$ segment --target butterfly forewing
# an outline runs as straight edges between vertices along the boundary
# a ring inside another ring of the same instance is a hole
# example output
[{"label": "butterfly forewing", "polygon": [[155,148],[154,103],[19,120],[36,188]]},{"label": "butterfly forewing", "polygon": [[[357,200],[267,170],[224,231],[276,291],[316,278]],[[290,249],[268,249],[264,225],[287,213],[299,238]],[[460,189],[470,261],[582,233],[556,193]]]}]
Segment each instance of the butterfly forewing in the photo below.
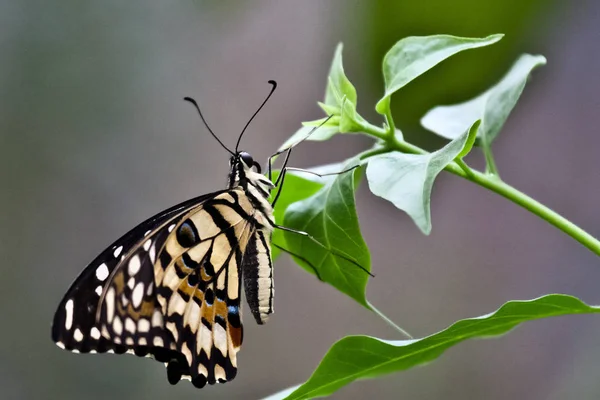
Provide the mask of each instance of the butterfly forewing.
[{"label": "butterfly forewing", "polygon": [[162,212],[146,220],[124,235],[105,250],[89,264],[71,286],[60,303],[54,317],[52,332],[52,339],[61,347],[77,352],[105,352],[111,350],[122,352],[126,350],[119,344],[100,335],[101,323],[97,319],[99,301],[116,270],[121,268],[128,253],[135,247],[139,247],[144,238],[149,239],[158,233],[161,227],[168,221],[175,219],[214,195],[208,194],[187,201]]}]

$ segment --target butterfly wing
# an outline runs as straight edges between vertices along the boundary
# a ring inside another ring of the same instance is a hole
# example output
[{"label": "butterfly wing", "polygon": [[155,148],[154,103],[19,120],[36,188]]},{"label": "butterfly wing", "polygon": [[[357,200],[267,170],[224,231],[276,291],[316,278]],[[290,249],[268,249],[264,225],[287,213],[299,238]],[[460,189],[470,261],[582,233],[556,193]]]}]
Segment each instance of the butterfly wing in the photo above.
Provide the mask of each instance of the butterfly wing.
[{"label": "butterfly wing", "polygon": [[120,353],[127,351],[123,343],[117,343],[101,335],[101,327],[97,323],[98,304],[110,277],[123,265],[123,261],[127,254],[146,237],[149,239],[159,233],[161,227],[169,221],[176,219],[208,199],[222,192],[217,192],[195,198],[168,209],[146,220],[121,237],[105,250],[89,264],[71,286],[60,303],[55,314],[52,329],[52,339],[61,347],[74,352],[102,352],[113,351]]},{"label": "butterfly wing", "polygon": [[237,372],[237,353],[242,343],[243,333],[240,311],[240,295],[241,279],[239,267],[250,236],[255,229],[252,220],[253,207],[241,190],[232,190],[210,200],[176,227],[177,234],[169,236],[161,253],[160,262],[156,264],[157,299],[162,308],[166,330],[174,337],[176,349],[185,357],[174,360],[167,365],[168,378],[171,384],[188,377],[196,387],[202,387],[206,384],[223,383],[234,378]]},{"label": "butterfly wing", "polygon": [[234,189],[200,197],[168,210],[144,222],[117,241],[92,262],[75,282],[60,304],[55,317],[52,336],[59,346],[78,352],[132,352],[140,356],[148,355],[167,364],[168,381],[173,384],[184,378],[190,379],[197,387],[233,379],[237,371],[236,355],[242,343],[242,328],[240,310],[240,278],[239,269],[246,246],[255,229],[252,217],[255,209],[242,190]]}]

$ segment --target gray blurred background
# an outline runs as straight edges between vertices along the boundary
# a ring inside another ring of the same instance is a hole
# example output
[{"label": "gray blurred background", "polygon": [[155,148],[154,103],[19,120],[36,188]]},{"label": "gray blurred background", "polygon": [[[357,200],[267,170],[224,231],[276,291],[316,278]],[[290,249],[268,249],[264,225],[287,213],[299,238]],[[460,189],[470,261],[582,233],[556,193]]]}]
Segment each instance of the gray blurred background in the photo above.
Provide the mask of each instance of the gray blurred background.
[{"label": "gray blurred background", "polygon": [[[404,36],[443,33],[467,36],[507,33],[500,44],[458,55],[417,80],[393,98],[397,124],[409,139],[431,150],[444,144],[418,126],[418,119],[433,105],[462,101],[477,94],[499,79],[521,52],[545,54],[549,65],[536,71],[494,148],[502,178],[596,235],[600,235],[598,153],[600,149],[600,1],[545,1],[337,1],[171,2],[149,1],[58,2],[8,0],[0,3],[0,152],[2,184],[0,195],[0,398],[5,399],[256,399],[305,380],[334,341],[348,334],[369,334],[388,339],[399,338],[384,322],[282,257],[276,264],[276,315],[260,328],[248,317],[238,376],[233,382],[199,391],[185,381],[171,388],[161,364],[128,356],[81,356],[59,350],[50,340],[50,326],[55,307],[73,279],[102,249],[135,224],[170,205],[224,186],[228,155],[211,139],[191,107],[180,99],[195,96],[216,133],[229,145],[269,90],[266,80],[275,78],[281,86],[250,128],[242,146],[262,161],[305,121],[322,117],[315,102],[322,99],[326,76],[336,43],[343,40],[346,71],[358,90],[360,114],[374,122],[380,122],[372,107],[384,88],[379,73],[382,54]],[[364,184],[358,195],[359,214],[377,277],[370,281],[368,296],[375,305],[415,336],[431,334],[458,319],[490,312],[509,299],[527,299],[551,292],[575,294],[590,303],[600,303],[600,264],[596,256],[543,221],[494,194],[453,176],[443,174],[434,188],[432,204],[433,234],[425,238],[406,215],[369,193]],[[381,379],[354,383],[332,397],[339,399],[592,399],[600,397],[600,317],[575,316],[528,323],[500,339],[470,341],[454,348],[430,365]],[[304,143],[293,156],[292,165],[303,167],[342,160],[371,144],[361,136],[339,136],[327,143]],[[482,167],[482,157],[476,156],[469,162]]]}]

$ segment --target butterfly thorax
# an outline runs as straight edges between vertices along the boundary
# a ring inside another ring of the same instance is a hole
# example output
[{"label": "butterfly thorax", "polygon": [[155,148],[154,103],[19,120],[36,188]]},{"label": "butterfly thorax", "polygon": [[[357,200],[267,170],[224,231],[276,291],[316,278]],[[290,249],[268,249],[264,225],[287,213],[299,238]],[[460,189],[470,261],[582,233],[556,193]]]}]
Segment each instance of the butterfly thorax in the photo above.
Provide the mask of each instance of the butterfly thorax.
[{"label": "butterfly thorax", "polygon": [[254,216],[257,224],[256,228],[271,231],[275,223],[273,215],[273,209],[269,201],[270,192],[276,187],[265,175],[261,174],[260,165],[252,159],[249,153],[241,151],[230,158],[230,169],[228,181],[229,189],[241,188],[257,211]]}]

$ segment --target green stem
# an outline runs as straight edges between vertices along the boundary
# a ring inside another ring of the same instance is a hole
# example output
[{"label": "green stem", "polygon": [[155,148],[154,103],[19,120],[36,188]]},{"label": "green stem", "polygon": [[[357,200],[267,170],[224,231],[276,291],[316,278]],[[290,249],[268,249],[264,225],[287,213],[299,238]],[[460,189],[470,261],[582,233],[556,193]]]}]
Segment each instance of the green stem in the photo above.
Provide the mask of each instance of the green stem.
[{"label": "green stem", "polygon": [[471,175],[473,174],[473,170],[461,159],[455,159],[455,161],[454,161],[467,175]]},{"label": "green stem", "polygon": [[[543,219],[573,238],[600,257],[600,241],[573,223],[551,209],[520,191],[497,178],[497,176],[484,174],[474,170],[472,175],[465,175],[463,169],[447,168],[448,171],[454,173],[480,185],[500,195],[517,204]],[[452,164],[447,167],[454,167]]]},{"label": "green stem", "polygon": [[389,318],[370,303],[368,303],[369,308],[374,312],[394,329],[409,339],[413,339],[413,337],[406,331],[397,325]]},{"label": "green stem", "polygon": [[[546,206],[513,187],[498,179],[497,171],[494,163],[490,171],[491,174],[485,174],[476,170],[469,168],[466,164],[460,165],[462,161],[449,163],[445,170],[479,185],[500,195],[545,220],[571,237],[576,240],[595,254],[600,256],[600,241],[567,219]],[[428,154],[425,150],[419,147],[392,137],[385,141],[385,145],[375,154],[381,154],[384,149],[388,151],[396,151],[413,154]],[[364,132],[371,135],[371,131]],[[364,159],[368,157],[360,157]]]},{"label": "green stem", "polygon": [[496,165],[491,148],[487,142],[483,142],[481,147],[483,151],[486,162],[486,174],[493,175],[497,177],[499,177],[498,169],[497,169]]},{"label": "green stem", "polygon": [[386,122],[388,126],[388,137],[393,137],[396,129],[395,124],[393,118],[391,114],[391,107],[387,107],[387,111],[385,114]]}]

